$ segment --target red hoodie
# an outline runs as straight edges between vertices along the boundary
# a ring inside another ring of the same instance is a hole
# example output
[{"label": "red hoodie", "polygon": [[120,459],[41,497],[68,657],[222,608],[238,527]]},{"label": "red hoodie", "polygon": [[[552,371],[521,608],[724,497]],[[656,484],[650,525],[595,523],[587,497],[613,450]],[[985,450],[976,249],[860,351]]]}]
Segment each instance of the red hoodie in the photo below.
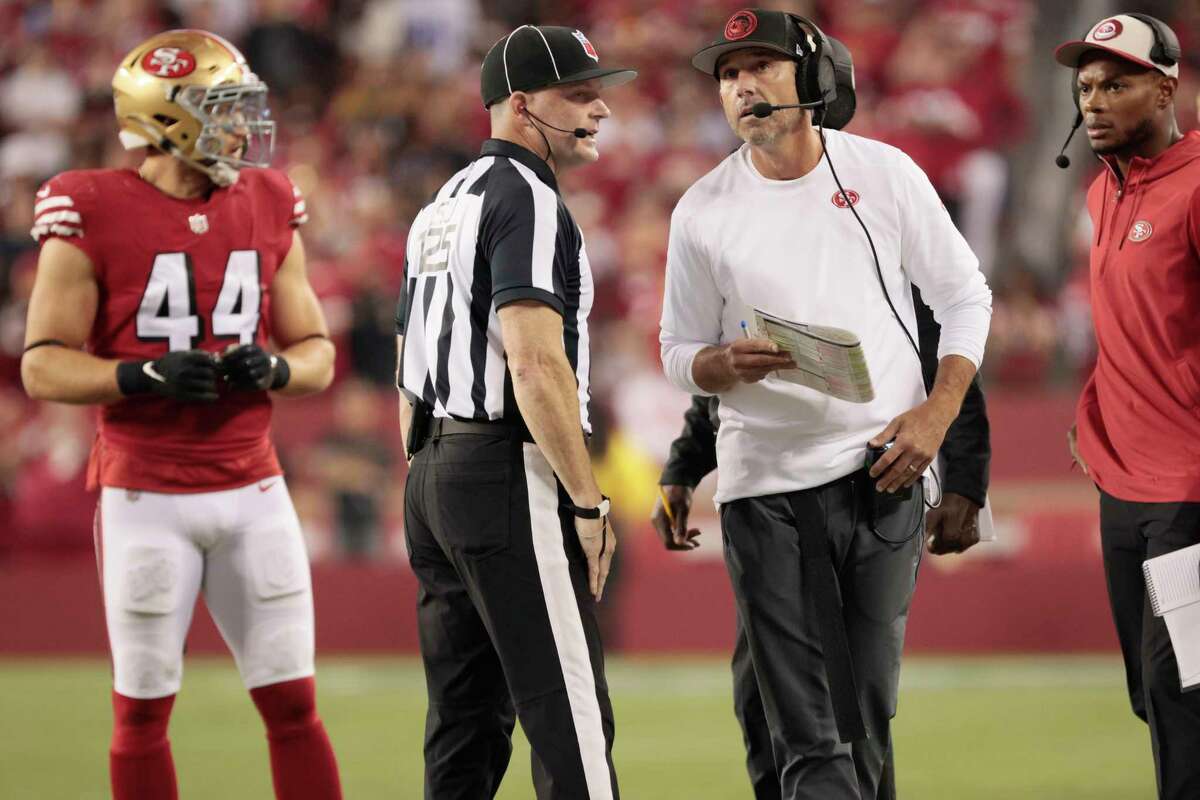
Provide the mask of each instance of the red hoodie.
[{"label": "red hoodie", "polygon": [[1193,131],[1153,159],[1134,158],[1122,185],[1113,160],[1088,190],[1087,205],[1096,230],[1090,261],[1092,307],[1098,346],[1097,366],[1084,389],[1077,408],[1078,447],[1092,477],[1102,490],[1120,499],[1141,502],[1200,501],[1200,132]]}]

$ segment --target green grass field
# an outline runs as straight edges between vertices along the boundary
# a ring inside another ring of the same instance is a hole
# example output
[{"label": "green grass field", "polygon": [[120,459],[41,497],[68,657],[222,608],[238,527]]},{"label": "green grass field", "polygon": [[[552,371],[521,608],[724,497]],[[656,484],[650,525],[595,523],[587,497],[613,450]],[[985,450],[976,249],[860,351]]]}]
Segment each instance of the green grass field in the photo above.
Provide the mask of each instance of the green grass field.
[{"label": "green grass field", "polygon": [[[1135,800],[1154,797],[1148,733],[1127,709],[1119,661],[1115,658],[908,659],[905,663],[900,711],[895,727],[900,795],[906,800]],[[617,718],[615,757],[625,800],[720,800],[749,797],[738,730],[732,715],[728,672],[723,659],[610,659],[609,676]],[[4,660],[0,662],[0,798],[16,800],[85,800],[107,798],[106,752],[110,721],[106,660]],[[420,663],[411,659],[329,659],[319,663],[320,708],[338,753],[347,799],[420,798],[424,687]],[[182,796],[185,800],[271,798],[265,743],[256,715],[229,660],[190,659],[170,729]],[[531,798],[527,747],[520,737],[500,797],[504,800]]]}]

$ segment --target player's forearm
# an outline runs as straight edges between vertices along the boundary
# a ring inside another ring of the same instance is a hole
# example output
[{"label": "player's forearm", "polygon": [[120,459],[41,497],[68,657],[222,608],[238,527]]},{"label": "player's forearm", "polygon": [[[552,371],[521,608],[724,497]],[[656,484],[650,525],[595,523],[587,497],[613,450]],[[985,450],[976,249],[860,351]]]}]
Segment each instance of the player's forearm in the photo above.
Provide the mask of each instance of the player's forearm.
[{"label": "player's forearm", "polygon": [[575,504],[582,507],[593,507],[599,504],[602,498],[594,477],[580,422],[578,393],[575,376],[563,352],[538,350],[514,361],[510,355],[509,367],[516,401],[531,434]]},{"label": "player's forearm", "polygon": [[99,358],[83,351],[61,346],[42,346],[26,352],[21,361],[21,377],[26,392],[32,399],[73,404],[104,404],[120,400],[123,396],[118,386],[116,372],[118,361]]},{"label": "player's forearm", "polygon": [[708,346],[698,352],[692,363],[692,379],[704,391],[716,394],[730,389],[737,381],[737,376],[730,364],[727,346]]},{"label": "player's forearm", "polygon": [[309,394],[321,391],[328,387],[333,380],[336,351],[331,340],[324,338],[310,338],[297,343],[277,353],[287,361],[290,372],[290,377],[287,384],[277,391],[284,395],[295,396]]}]

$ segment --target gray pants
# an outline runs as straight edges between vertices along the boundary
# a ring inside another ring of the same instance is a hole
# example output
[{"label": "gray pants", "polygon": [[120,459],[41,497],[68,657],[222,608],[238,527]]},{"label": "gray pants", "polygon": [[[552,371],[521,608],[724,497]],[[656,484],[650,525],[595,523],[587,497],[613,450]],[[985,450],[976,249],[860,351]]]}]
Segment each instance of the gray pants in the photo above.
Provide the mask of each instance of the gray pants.
[{"label": "gray pants", "polygon": [[[878,495],[865,473],[857,473],[825,486],[784,495],[745,498],[722,505],[721,514],[726,563],[734,590],[746,654],[735,660],[735,702],[746,739],[752,780],[762,783],[761,731],[752,720],[765,719],[781,797],[789,800],[873,800],[890,795],[890,719],[895,715],[903,635],[921,553],[924,509],[919,489],[909,501]],[[848,745],[839,742],[822,652],[819,630],[805,586],[799,543],[799,525],[817,530],[828,542],[838,584],[859,699],[869,737]],[[752,692],[751,673],[758,692]]]}]

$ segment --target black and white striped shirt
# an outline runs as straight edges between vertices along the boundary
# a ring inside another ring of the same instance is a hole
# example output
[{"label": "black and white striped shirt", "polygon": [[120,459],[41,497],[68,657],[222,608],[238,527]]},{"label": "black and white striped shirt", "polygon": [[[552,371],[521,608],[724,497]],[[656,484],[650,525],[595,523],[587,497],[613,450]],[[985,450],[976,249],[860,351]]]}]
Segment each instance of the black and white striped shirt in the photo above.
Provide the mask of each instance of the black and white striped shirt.
[{"label": "black and white striped shirt", "polygon": [[554,175],[544,160],[522,146],[491,138],[484,143],[479,158],[453,176],[414,219],[407,242],[404,285],[397,308],[396,333],[404,336],[398,385],[410,396],[433,406],[435,416],[479,421],[520,418],[513,395],[497,311],[508,302],[531,299],[547,304],[563,315],[563,346],[577,380],[582,428],[591,433],[588,411],[590,358],[587,319],[593,300],[593,281],[581,232],[559,194]]}]

